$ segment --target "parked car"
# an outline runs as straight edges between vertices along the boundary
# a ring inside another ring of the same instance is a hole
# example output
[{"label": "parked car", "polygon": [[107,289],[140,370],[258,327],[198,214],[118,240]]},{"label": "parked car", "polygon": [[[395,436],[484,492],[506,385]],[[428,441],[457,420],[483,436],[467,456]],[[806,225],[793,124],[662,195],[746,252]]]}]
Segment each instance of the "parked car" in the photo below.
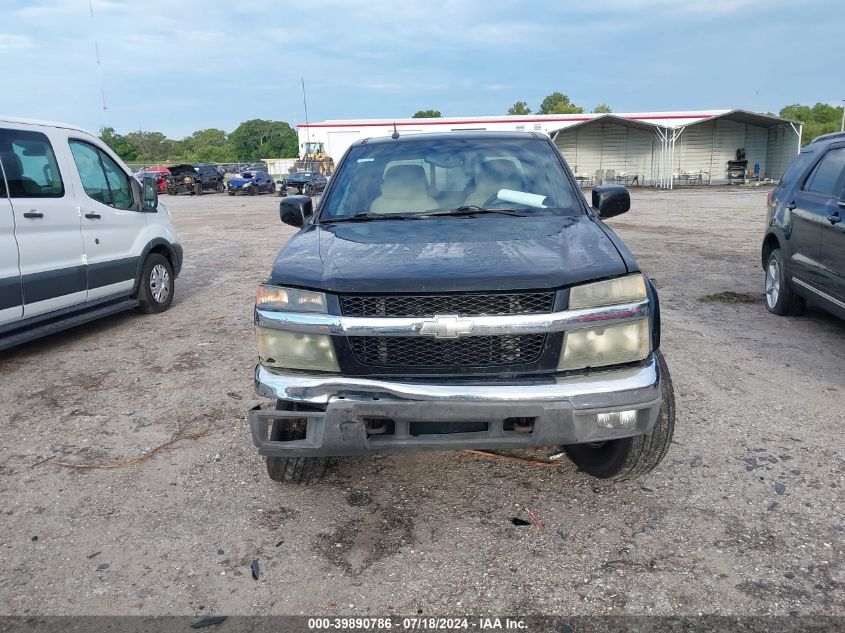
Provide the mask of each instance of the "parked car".
[{"label": "parked car", "polygon": [[256,195],[262,193],[274,193],[276,190],[276,184],[267,172],[243,172],[240,177],[231,178],[227,184],[228,193],[233,196],[238,194],[249,195]]},{"label": "parked car", "polygon": [[184,255],[165,204],[159,202],[154,180],[148,177],[141,186],[124,163],[97,137],[73,126],[0,117],[0,350],[133,307],[148,313],[162,312],[170,306]]},{"label": "parked car", "polygon": [[650,471],[662,460],[672,439],[675,411],[671,377],[661,353],[658,293],[621,240],[602,220],[628,211],[631,197],[621,184],[593,188],[591,209],[556,146],[547,137],[529,133],[457,132],[372,139],[351,145],[314,214],[309,196],[288,196],[280,201],[280,220],[300,229],[278,253],[268,280],[258,288],[255,317],[259,362],[254,375],[258,396],[273,399],[275,407],[257,407],[249,412],[252,436],[273,480],[307,481],[321,475],[329,457],[436,450],[559,447],[585,472],[601,478],[632,478]]},{"label": "parked car", "polygon": [[290,174],[283,179],[277,181],[277,187],[280,196],[284,197],[290,188],[296,189],[297,193],[311,196],[323,191],[328,183],[327,177],[321,173],[306,171],[298,171]]},{"label": "parked car", "polygon": [[180,193],[188,193],[192,195],[200,195],[207,191],[223,192],[225,188],[223,177],[214,166],[204,164],[190,165],[185,163],[168,167],[171,175],[167,183],[167,192],[172,195],[176,195]]},{"label": "parked car", "polygon": [[170,175],[169,170],[151,169],[137,171],[134,175],[140,184],[143,184],[145,178],[152,178],[156,184],[157,191],[159,194],[167,192],[167,177]]},{"label": "parked car", "polygon": [[768,219],[762,247],[762,261],[765,272],[766,305],[769,311],[779,315],[797,315],[803,311],[807,300],[845,320],[845,133],[836,133],[820,137],[804,147],[788,168],[779,184],[768,195]]}]

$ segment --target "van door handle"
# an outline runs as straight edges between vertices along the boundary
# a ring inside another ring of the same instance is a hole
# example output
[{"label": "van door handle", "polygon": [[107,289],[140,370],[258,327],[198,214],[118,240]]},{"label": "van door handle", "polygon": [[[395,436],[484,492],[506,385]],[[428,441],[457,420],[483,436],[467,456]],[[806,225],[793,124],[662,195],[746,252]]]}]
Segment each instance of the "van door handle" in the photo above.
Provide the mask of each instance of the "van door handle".
[{"label": "van door handle", "polygon": [[788,210],[794,210],[797,206],[797,204],[793,201],[791,202],[790,202],[785,205]]},{"label": "van door handle", "polygon": [[23,214],[23,217],[28,218],[43,218],[44,214],[43,213],[36,210],[32,210]]},{"label": "van door handle", "polygon": [[840,216],[839,212],[836,212],[832,214],[827,216],[827,220],[829,221],[831,225],[833,225],[837,224],[843,220]]},{"label": "van door handle", "polygon": [[103,216],[97,213],[85,213],[85,218],[90,219],[99,219]]}]

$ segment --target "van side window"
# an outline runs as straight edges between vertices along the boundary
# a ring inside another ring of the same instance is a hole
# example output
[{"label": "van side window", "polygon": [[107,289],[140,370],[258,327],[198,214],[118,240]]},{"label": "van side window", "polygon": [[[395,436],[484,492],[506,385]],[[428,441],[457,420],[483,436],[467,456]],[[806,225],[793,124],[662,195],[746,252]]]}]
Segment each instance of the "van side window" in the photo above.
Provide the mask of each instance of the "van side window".
[{"label": "van side window", "polygon": [[64,188],[56,157],[47,136],[39,132],[12,130],[0,130],[0,155],[9,192],[11,198],[60,198],[64,196]]},{"label": "van side window", "polygon": [[109,156],[94,146],[83,141],[71,140],[69,144],[86,194],[91,198],[101,203],[119,209],[132,209],[134,205],[134,199],[131,185],[127,176]]},{"label": "van side window", "polygon": [[805,185],[804,189],[818,194],[837,198],[845,187],[845,148],[838,148],[828,151],[816,167]]}]

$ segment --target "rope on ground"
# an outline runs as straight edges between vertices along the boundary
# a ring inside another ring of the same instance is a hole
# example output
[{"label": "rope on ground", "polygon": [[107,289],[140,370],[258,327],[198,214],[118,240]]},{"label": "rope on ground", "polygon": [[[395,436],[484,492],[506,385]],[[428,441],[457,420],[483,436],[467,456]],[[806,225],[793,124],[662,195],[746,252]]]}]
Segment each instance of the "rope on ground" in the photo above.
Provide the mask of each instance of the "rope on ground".
[{"label": "rope on ground", "polygon": [[112,469],[128,467],[142,463],[149,460],[159,452],[165,450],[172,448],[175,444],[187,440],[197,440],[207,435],[211,431],[210,427],[203,430],[191,433],[188,432],[190,427],[181,427],[174,433],[168,441],[155,447],[135,458],[115,462],[97,463],[73,463],[54,460],[48,462],[54,465],[68,468],[79,469]]},{"label": "rope on ground", "polygon": [[464,453],[470,454],[494,460],[513,462],[525,465],[539,467],[547,467],[556,468],[561,466],[561,462],[551,462],[527,459],[515,456],[498,454],[493,452],[471,449],[464,449]]}]

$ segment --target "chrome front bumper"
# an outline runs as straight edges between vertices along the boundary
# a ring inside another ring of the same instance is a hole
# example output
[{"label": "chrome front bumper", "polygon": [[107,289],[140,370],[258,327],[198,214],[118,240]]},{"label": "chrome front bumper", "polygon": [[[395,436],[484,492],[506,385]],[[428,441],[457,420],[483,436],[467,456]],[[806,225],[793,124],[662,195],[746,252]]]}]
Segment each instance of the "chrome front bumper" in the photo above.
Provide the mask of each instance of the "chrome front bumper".
[{"label": "chrome front bumper", "polygon": [[[326,406],[324,412],[297,412],[254,409],[249,414],[253,439],[261,454],[271,456],[349,455],[471,448],[511,448],[549,446],[610,440],[649,432],[657,419],[661,403],[660,372],[654,356],[640,367],[593,372],[583,375],[504,380],[452,380],[447,384],[424,380],[382,380],[333,375],[306,374],[271,370],[259,365],[256,369],[255,382],[257,395],[294,403]],[[273,441],[269,439],[270,425],[277,419],[306,419],[306,439],[292,441]],[[463,423],[487,423],[484,431],[426,434],[419,431],[428,422],[454,423],[456,429]],[[624,428],[609,428],[599,425],[599,414],[621,411],[636,411],[635,422]],[[367,435],[365,419],[390,420],[393,426],[393,434]],[[531,419],[531,432],[508,431],[507,419]]]}]

